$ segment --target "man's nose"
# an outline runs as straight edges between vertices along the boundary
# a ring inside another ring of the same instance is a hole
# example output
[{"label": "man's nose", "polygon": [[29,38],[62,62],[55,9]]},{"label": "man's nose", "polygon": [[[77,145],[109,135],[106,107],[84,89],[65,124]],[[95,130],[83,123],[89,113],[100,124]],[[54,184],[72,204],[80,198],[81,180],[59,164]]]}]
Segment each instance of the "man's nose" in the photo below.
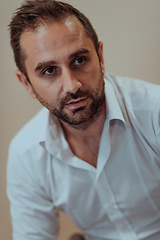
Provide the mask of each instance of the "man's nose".
[{"label": "man's nose", "polygon": [[76,93],[82,86],[81,82],[77,79],[76,75],[69,69],[68,68],[64,68],[62,71],[62,76],[63,80],[62,78],[63,84],[63,91],[66,93],[70,92],[71,93]]}]

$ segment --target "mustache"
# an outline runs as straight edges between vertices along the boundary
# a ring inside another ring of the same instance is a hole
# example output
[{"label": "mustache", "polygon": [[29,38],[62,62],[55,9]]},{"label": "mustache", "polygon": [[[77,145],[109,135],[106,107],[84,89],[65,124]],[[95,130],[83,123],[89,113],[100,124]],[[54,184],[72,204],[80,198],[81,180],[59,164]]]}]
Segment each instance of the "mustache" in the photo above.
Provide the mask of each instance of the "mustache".
[{"label": "mustache", "polygon": [[61,100],[60,99],[61,106],[63,109],[64,105],[73,100],[75,100],[79,98],[87,97],[91,97],[92,99],[92,95],[91,91],[88,90],[84,91],[83,91],[79,89],[76,93],[72,93],[68,92],[65,97]]}]

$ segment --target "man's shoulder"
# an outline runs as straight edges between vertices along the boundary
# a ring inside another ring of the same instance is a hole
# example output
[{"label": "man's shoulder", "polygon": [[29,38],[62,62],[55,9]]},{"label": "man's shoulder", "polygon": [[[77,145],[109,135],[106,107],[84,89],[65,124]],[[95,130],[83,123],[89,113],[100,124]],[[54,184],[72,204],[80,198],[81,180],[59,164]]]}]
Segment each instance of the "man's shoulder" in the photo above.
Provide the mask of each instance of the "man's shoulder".
[{"label": "man's shoulder", "polygon": [[23,127],[14,137],[11,142],[11,145],[15,147],[14,148],[18,149],[19,152],[24,152],[36,145],[40,142],[45,140],[46,133],[48,124],[49,115],[49,111],[45,108],[43,108],[30,120],[26,123]]},{"label": "man's shoulder", "polygon": [[144,140],[144,143],[146,143],[146,139],[149,144],[155,152],[159,153],[159,140],[160,118],[160,85],[155,84],[136,79],[121,77],[117,77],[110,74],[107,78],[111,85],[114,90],[115,96],[116,94],[116,99],[119,105],[124,118],[128,128],[134,129],[139,137]]},{"label": "man's shoulder", "polygon": [[144,81],[139,79],[117,76],[111,74],[107,74],[106,77],[107,79],[112,85],[118,98],[123,98],[123,102],[124,101],[126,106],[129,107],[133,108],[138,110],[140,107],[145,108],[145,106],[148,110],[153,108],[153,104],[156,104],[160,97],[160,85],[155,84]]}]

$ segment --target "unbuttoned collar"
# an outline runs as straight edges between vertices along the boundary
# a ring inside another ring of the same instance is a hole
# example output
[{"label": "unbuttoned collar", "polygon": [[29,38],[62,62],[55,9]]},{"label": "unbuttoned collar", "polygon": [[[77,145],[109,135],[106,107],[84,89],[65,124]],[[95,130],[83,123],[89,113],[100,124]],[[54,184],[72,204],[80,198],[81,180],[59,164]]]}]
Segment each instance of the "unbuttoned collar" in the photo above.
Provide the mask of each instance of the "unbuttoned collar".
[{"label": "unbuttoned collar", "polygon": [[[67,155],[65,159],[73,157],[72,151],[68,151],[69,147],[69,146],[66,140],[60,123],[58,119],[50,113],[49,116],[48,121],[48,125],[47,130],[44,141],[41,141],[40,144],[50,152],[50,153],[58,158],[63,158],[62,155],[63,154]],[[109,78],[110,78],[108,74],[106,74],[105,78],[104,76],[105,86],[106,106],[106,110],[107,116],[106,120],[109,124],[109,122],[114,119],[117,119],[124,122],[125,125],[125,121],[115,92],[114,87],[112,83]],[[67,154],[64,153],[66,152]]]},{"label": "unbuttoned collar", "polygon": [[116,90],[115,92],[114,86],[112,82],[109,74],[106,74],[104,78],[105,83],[105,87],[106,105],[106,121],[110,122],[112,120],[117,119],[123,121],[125,125],[126,124],[124,118],[124,117],[121,110],[120,104],[120,100],[118,96],[116,94]]}]

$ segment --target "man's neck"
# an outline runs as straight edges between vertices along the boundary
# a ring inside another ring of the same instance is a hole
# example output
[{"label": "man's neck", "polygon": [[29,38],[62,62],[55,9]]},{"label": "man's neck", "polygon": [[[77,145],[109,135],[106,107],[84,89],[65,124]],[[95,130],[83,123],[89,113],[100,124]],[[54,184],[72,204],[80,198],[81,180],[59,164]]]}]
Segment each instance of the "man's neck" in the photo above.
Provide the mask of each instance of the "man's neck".
[{"label": "man's neck", "polygon": [[106,117],[106,110],[105,101],[104,103],[101,110],[97,116],[90,122],[83,126],[83,128],[78,129],[74,127],[73,127],[67,123],[61,121],[61,124],[64,131],[65,137],[70,147],[70,148],[75,155],[81,159],[96,167],[100,141],[102,132]]}]

